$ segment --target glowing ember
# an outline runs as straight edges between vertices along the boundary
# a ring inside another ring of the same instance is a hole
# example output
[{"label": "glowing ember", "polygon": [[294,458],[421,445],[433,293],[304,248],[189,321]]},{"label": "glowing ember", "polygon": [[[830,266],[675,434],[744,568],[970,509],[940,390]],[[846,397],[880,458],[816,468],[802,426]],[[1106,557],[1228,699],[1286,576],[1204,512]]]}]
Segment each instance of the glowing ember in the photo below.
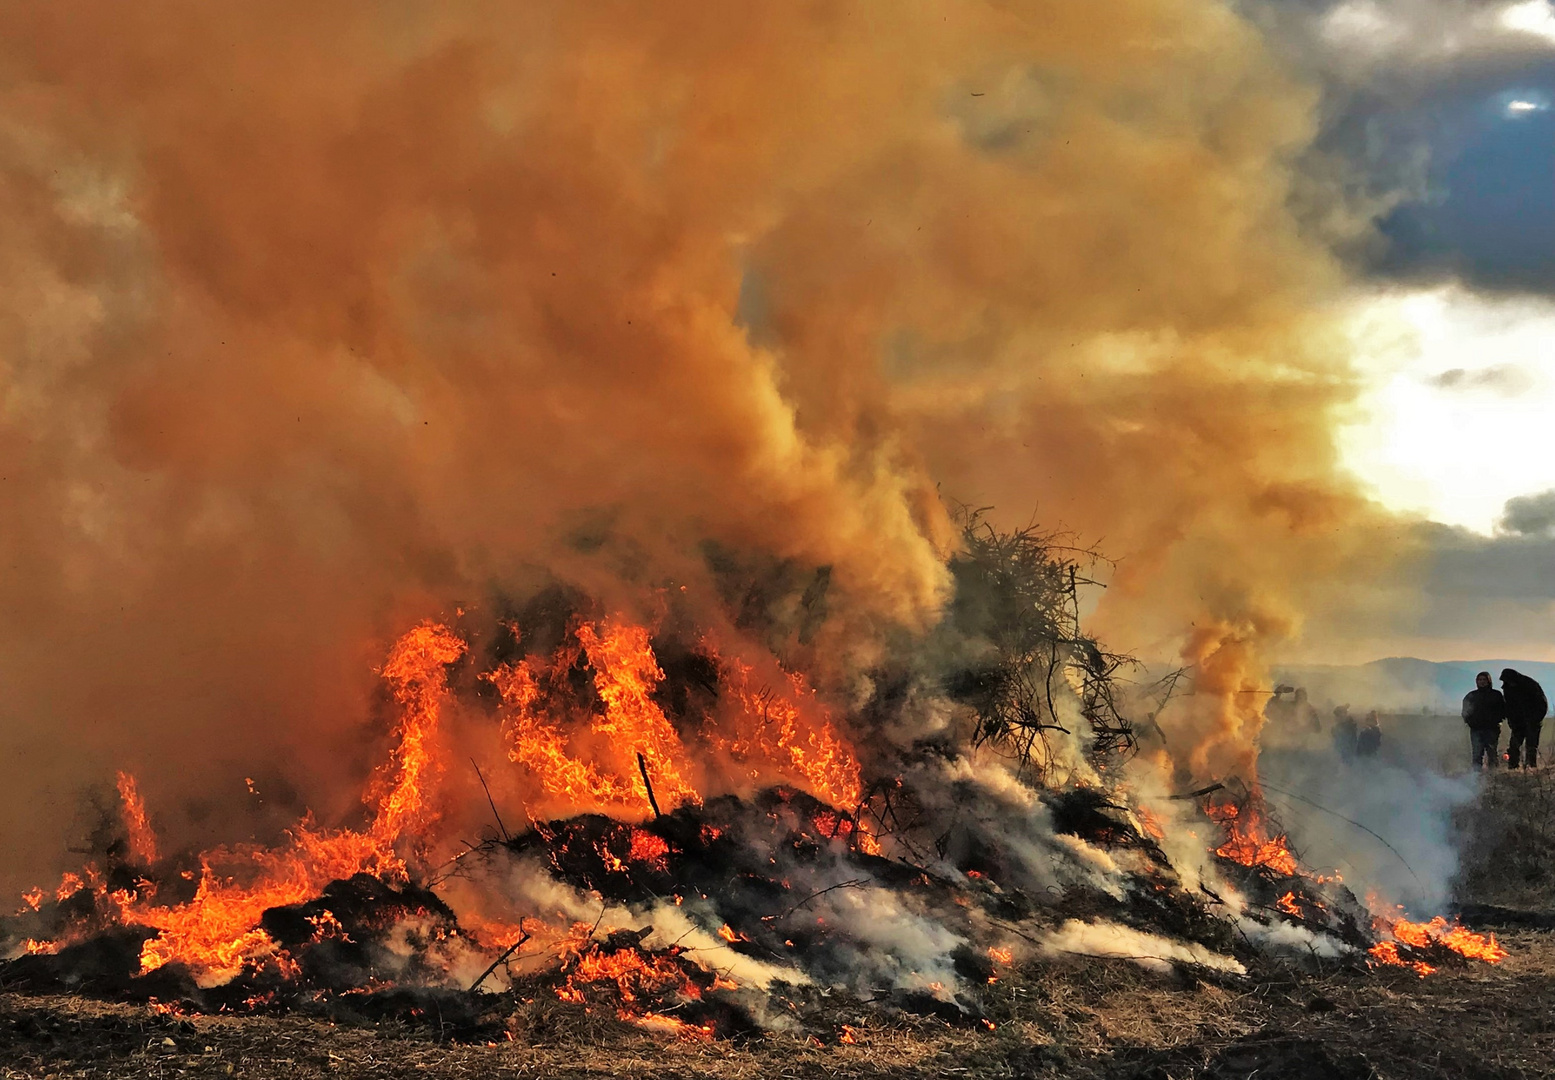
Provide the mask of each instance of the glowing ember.
[{"label": "glowing ember", "polygon": [[668,843],[658,836],[643,829],[633,829],[629,854],[629,861],[647,864],[651,868],[660,872],[668,871],[666,858],[670,850]]},{"label": "glowing ember", "polygon": [[699,1041],[711,1041],[715,1036],[714,1025],[693,1025],[679,1019],[661,1014],[651,1013],[633,1015],[623,1012],[621,1018],[639,1028],[656,1034],[667,1035]]},{"label": "glowing ember", "polygon": [[1276,906],[1283,912],[1299,918],[1303,917],[1302,911],[1296,899],[1294,892],[1287,892],[1276,901]]}]

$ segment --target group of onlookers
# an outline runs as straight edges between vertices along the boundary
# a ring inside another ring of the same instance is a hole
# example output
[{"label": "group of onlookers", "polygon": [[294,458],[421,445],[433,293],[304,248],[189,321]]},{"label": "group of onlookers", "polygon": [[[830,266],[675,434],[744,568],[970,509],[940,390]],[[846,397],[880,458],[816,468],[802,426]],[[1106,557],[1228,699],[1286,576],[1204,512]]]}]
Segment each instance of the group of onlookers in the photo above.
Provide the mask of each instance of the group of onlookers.
[{"label": "group of onlookers", "polygon": [[[1550,708],[1543,687],[1533,678],[1508,667],[1500,672],[1501,689],[1495,689],[1490,672],[1480,672],[1476,677],[1476,687],[1463,698],[1461,715],[1470,733],[1471,765],[1476,769],[1497,766],[1501,760],[1500,744],[1501,723],[1506,722],[1510,732],[1505,760],[1508,768],[1537,768],[1542,722]],[[1348,704],[1333,708],[1334,721],[1331,734],[1335,752],[1343,759],[1372,757],[1378,753],[1383,739],[1377,710],[1370,711],[1362,724],[1351,715]],[[1321,732],[1323,726],[1317,709],[1309,703],[1305,689],[1283,685],[1276,687],[1264,713],[1267,720],[1285,730]]]},{"label": "group of onlookers", "polygon": [[[1380,750],[1382,739],[1378,710],[1370,710],[1361,724],[1353,717],[1346,703],[1333,708],[1334,721],[1331,735],[1336,752],[1345,759],[1375,756]],[[1270,724],[1284,730],[1320,733],[1323,727],[1318,710],[1309,702],[1307,692],[1304,688],[1281,685],[1274,688],[1273,696],[1265,708],[1264,715]]]},{"label": "group of onlookers", "polygon": [[1334,709],[1335,722],[1332,735],[1334,747],[1341,758],[1366,757],[1376,756],[1381,746],[1382,735],[1378,710],[1371,710],[1366,716],[1364,725],[1357,722],[1350,713],[1348,705],[1340,705]]},{"label": "group of onlookers", "polygon": [[1537,680],[1507,667],[1501,673],[1502,690],[1495,689],[1489,672],[1480,672],[1476,677],[1476,688],[1468,693],[1463,700],[1461,716],[1469,729],[1472,767],[1496,767],[1500,757],[1499,749],[1500,727],[1503,720],[1507,722],[1510,732],[1506,761],[1509,768],[1536,768],[1542,721],[1550,709],[1546,696]]}]

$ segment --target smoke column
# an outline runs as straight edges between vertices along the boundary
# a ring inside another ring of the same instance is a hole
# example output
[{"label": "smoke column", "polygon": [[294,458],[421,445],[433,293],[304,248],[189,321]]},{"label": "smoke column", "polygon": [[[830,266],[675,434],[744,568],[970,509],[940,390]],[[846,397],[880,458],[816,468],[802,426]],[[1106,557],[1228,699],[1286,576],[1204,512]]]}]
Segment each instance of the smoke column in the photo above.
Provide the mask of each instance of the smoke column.
[{"label": "smoke column", "polygon": [[[1287,210],[1293,162],[1313,133],[1313,95],[1283,75],[1251,27],[1216,0],[1128,0],[1103,7],[1058,2],[649,4],[55,2],[0,9],[0,774],[6,886],[46,872],[82,783],[124,766],[140,777],[147,803],[214,833],[220,809],[200,800],[270,763],[296,790],[258,778],[260,794],[334,814],[350,809],[360,785],[332,783],[360,751],[384,642],[418,618],[553,571],[623,605],[651,584],[704,582],[703,541],[832,568],[831,636],[840,654],[869,650],[888,628],[930,625],[945,598],[952,529],[938,492],[1071,528],[1122,561],[1097,620],[1127,645],[1215,652],[1217,626],[1237,657],[1288,636],[1358,561],[1380,557],[1363,506],[1335,476],[1330,427],[1352,392],[1336,322],[1326,314],[1342,275]],[[1211,737],[1204,766],[1241,761],[1245,733]],[[1232,733],[1218,698],[1201,730]]]}]

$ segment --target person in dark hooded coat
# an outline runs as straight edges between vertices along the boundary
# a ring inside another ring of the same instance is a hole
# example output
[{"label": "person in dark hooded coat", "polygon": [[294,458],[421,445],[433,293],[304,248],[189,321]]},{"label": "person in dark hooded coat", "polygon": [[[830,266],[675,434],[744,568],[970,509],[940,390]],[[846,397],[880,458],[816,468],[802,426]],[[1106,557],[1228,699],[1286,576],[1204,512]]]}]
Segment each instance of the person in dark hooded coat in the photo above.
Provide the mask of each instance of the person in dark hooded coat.
[{"label": "person in dark hooded coat", "polygon": [[1464,697],[1462,705],[1462,718],[1468,727],[1471,738],[1471,761],[1474,769],[1480,769],[1483,761],[1490,768],[1497,767],[1499,755],[1498,747],[1501,721],[1506,718],[1506,703],[1501,692],[1495,689],[1488,671],[1476,675],[1476,688]]},{"label": "person in dark hooded coat", "polygon": [[1520,767],[1521,750],[1526,747],[1526,768],[1537,768],[1537,755],[1542,721],[1549,709],[1546,695],[1536,680],[1509,667],[1500,673],[1510,734],[1507,761],[1509,769]]}]

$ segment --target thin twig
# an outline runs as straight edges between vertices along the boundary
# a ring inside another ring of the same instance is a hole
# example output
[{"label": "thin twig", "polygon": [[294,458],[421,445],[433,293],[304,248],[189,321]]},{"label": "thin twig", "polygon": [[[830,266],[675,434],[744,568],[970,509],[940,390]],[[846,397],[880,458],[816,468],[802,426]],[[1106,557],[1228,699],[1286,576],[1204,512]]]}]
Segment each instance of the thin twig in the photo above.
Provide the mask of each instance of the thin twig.
[{"label": "thin twig", "polygon": [[480,781],[502,835],[505,843],[511,843],[511,838],[500,816],[488,786],[474,758],[470,757],[471,762]]},{"label": "thin twig", "polygon": [[1401,853],[1381,835],[1363,824],[1328,808],[1306,797],[1269,784],[1266,779],[1260,778],[1259,785],[1287,797],[1293,798],[1344,821],[1374,837],[1395,855],[1412,876],[1423,893],[1428,892],[1422,881]]},{"label": "thin twig", "polygon": [[761,921],[770,922],[782,920],[820,896],[838,889],[852,887],[861,887],[864,883],[863,879],[851,879],[814,892],[778,915],[763,916]]},{"label": "thin twig", "polygon": [[523,931],[520,937],[491,964],[469,988],[468,993],[474,993],[489,976],[528,940],[531,936],[527,931]]}]

